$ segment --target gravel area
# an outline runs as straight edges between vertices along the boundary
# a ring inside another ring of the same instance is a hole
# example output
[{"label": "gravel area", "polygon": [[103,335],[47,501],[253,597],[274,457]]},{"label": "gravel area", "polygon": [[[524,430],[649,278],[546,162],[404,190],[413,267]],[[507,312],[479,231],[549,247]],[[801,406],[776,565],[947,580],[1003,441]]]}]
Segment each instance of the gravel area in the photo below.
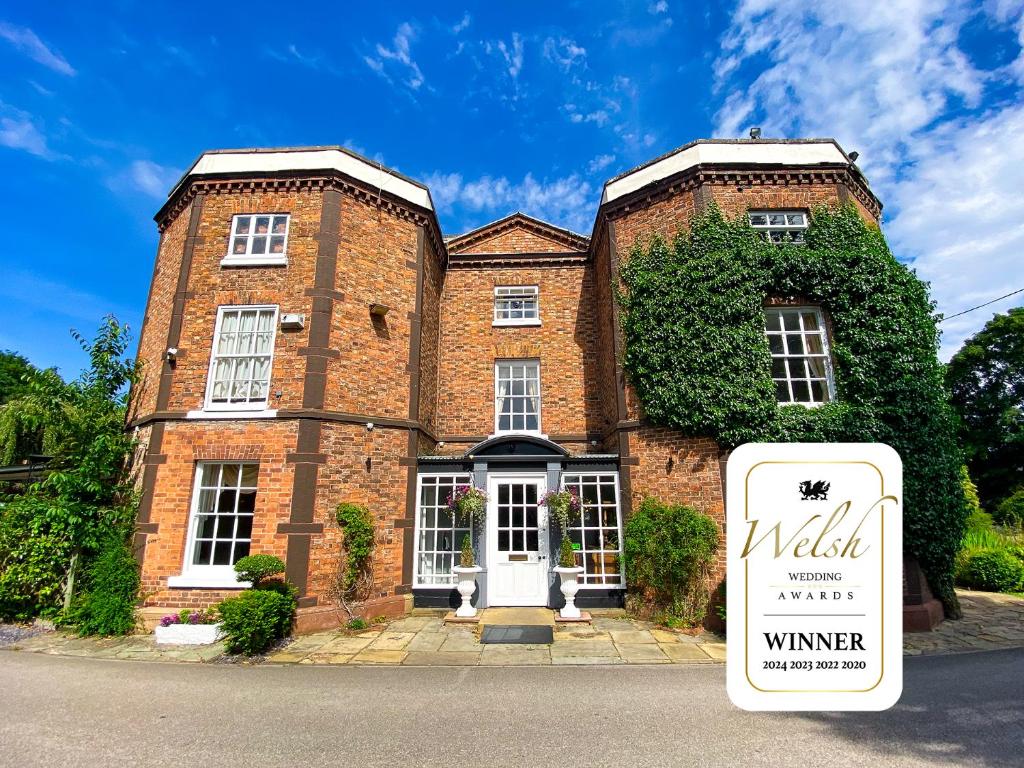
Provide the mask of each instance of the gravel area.
[{"label": "gravel area", "polygon": [[29,624],[25,625],[0,623],[0,647],[13,644],[23,640],[43,634],[51,629],[37,624]]}]

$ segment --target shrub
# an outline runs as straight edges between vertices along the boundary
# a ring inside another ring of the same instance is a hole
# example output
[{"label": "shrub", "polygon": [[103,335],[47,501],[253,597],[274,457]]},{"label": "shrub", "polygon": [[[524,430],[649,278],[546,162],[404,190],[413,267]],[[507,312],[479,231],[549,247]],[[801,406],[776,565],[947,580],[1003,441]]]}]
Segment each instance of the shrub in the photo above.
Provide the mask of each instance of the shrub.
[{"label": "shrub", "polygon": [[463,538],[461,546],[460,562],[460,566],[464,568],[475,567],[475,556],[470,535],[466,534]]},{"label": "shrub", "polygon": [[22,496],[5,503],[0,511],[0,621],[27,621],[38,615],[53,616],[60,610],[64,581],[72,549],[72,542],[62,527],[48,524],[50,509],[47,501],[35,496]]},{"label": "shrub", "polygon": [[992,518],[999,524],[1010,527],[1015,527],[1019,528],[1024,526],[1024,488],[1021,488],[999,503]]},{"label": "shrub", "polygon": [[228,650],[233,653],[240,653],[251,656],[262,652],[274,642],[288,634],[292,625],[296,604],[292,597],[271,589],[250,589],[242,592],[239,596],[225,599],[217,606],[222,619],[222,628],[225,634]]},{"label": "shrub", "polygon": [[961,574],[961,583],[970,588],[998,592],[1011,592],[1020,589],[1024,580],[1024,564],[1006,549],[982,551],[968,557]]},{"label": "shrub", "polygon": [[365,506],[349,503],[341,503],[336,510],[336,520],[344,532],[343,545],[345,553],[345,563],[341,581],[342,594],[347,597],[355,595],[359,590],[359,583],[367,574],[374,543],[374,534],[373,517]]},{"label": "shrub", "polygon": [[627,582],[638,591],[648,606],[663,612],[669,623],[696,626],[705,618],[710,595],[710,572],[719,543],[718,527],[710,517],[688,506],[666,505],[653,498],[646,498],[627,523],[624,533],[624,557]]},{"label": "shrub", "polygon": [[576,552],[568,535],[564,535],[562,539],[560,550],[559,565],[566,568],[576,567]]},{"label": "shrub", "polygon": [[124,635],[133,632],[136,626],[135,610],[140,584],[139,566],[124,536],[114,534],[105,543],[99,554],[90,564],[85,574],[86,589],[75,602],[68,620],[77,626],[78,632],[83,635]]},{"label": "shrub", "polygon": [[286,568],[285,563],[278,557],[266,554],[244,556],[238,560],[234,566],[238,581],[251,583],[253,589],[261,589],[261,582],[271,577],[285,572]]},{"label": "shrub", "polygon": [[367,622],[362,618],[357,617],[351,619],[346,625],[348,629],[354,631],[365,630],[368,626]]}]

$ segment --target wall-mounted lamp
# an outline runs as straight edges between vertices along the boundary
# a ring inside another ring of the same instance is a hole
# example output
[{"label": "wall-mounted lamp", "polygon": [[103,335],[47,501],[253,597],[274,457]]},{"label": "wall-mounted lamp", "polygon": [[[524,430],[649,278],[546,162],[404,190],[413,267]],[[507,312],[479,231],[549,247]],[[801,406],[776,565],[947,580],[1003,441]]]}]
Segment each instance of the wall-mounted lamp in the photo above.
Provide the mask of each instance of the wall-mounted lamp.
[{"label": "wall-mounted lamp", "polygon": [[382,318],[386,316],[390,309],[388,305],[377,303],[370,303],[370,313],[372,316]]},{"label": "wall-mounted lamp", "polygon": [[372,431],[374,428],[374,423],[370,422],[367,422],[365,426],[366,426],[367,431]]},{"label": "wall-mounted lamp", "polygon": [[761,138],[761,127],[752,127],[749,132],[750,139],[756,140]]},{"label": "wall-mounted lamp", "polygon": [[851,151],[848,156],[849,156],[850,162],[855,163],[859,157],[859,153],[855,151]]},{"label": "wall-mounted lamp", "polygon": [[170,347],[166,350],[165,357],[166,361],[172,366],[175,364],[178,352],[178,349],[175,347]]}]

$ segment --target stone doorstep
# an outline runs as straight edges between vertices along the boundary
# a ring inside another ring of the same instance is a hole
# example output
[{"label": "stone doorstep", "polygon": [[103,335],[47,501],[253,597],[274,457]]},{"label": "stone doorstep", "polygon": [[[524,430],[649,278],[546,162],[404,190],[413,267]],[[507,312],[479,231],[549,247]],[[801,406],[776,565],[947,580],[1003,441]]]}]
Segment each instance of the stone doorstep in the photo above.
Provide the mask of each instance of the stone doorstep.
[{"label": "stone doorstep", "polygon": [[581,611],[581,616],[578,618],[569,618],[563,617],[556,613],[554,619],[556,624],[592,624],[592,617],[590,613],[586,611]]},{"label": "stone doorstep", "polygon": [[480,624],[480,613],[472,617],[462,617],[456,616],[455,611],[450,611],[444,617],[444,624],[466,625],[470,625],[474,626]]}]

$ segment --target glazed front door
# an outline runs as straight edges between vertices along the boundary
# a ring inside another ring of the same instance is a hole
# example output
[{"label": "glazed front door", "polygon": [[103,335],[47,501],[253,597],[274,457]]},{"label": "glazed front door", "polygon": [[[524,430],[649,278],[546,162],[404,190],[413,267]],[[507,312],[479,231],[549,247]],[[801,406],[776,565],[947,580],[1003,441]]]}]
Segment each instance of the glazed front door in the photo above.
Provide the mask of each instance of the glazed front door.
[{"label": "glazed front door", "polygon": [[544,475],[492,476],[488,479],[488,604],[494,606],[543,606],[547,605],[549,579],[547,509],[539,503],[545,491],[546,483]]}]

